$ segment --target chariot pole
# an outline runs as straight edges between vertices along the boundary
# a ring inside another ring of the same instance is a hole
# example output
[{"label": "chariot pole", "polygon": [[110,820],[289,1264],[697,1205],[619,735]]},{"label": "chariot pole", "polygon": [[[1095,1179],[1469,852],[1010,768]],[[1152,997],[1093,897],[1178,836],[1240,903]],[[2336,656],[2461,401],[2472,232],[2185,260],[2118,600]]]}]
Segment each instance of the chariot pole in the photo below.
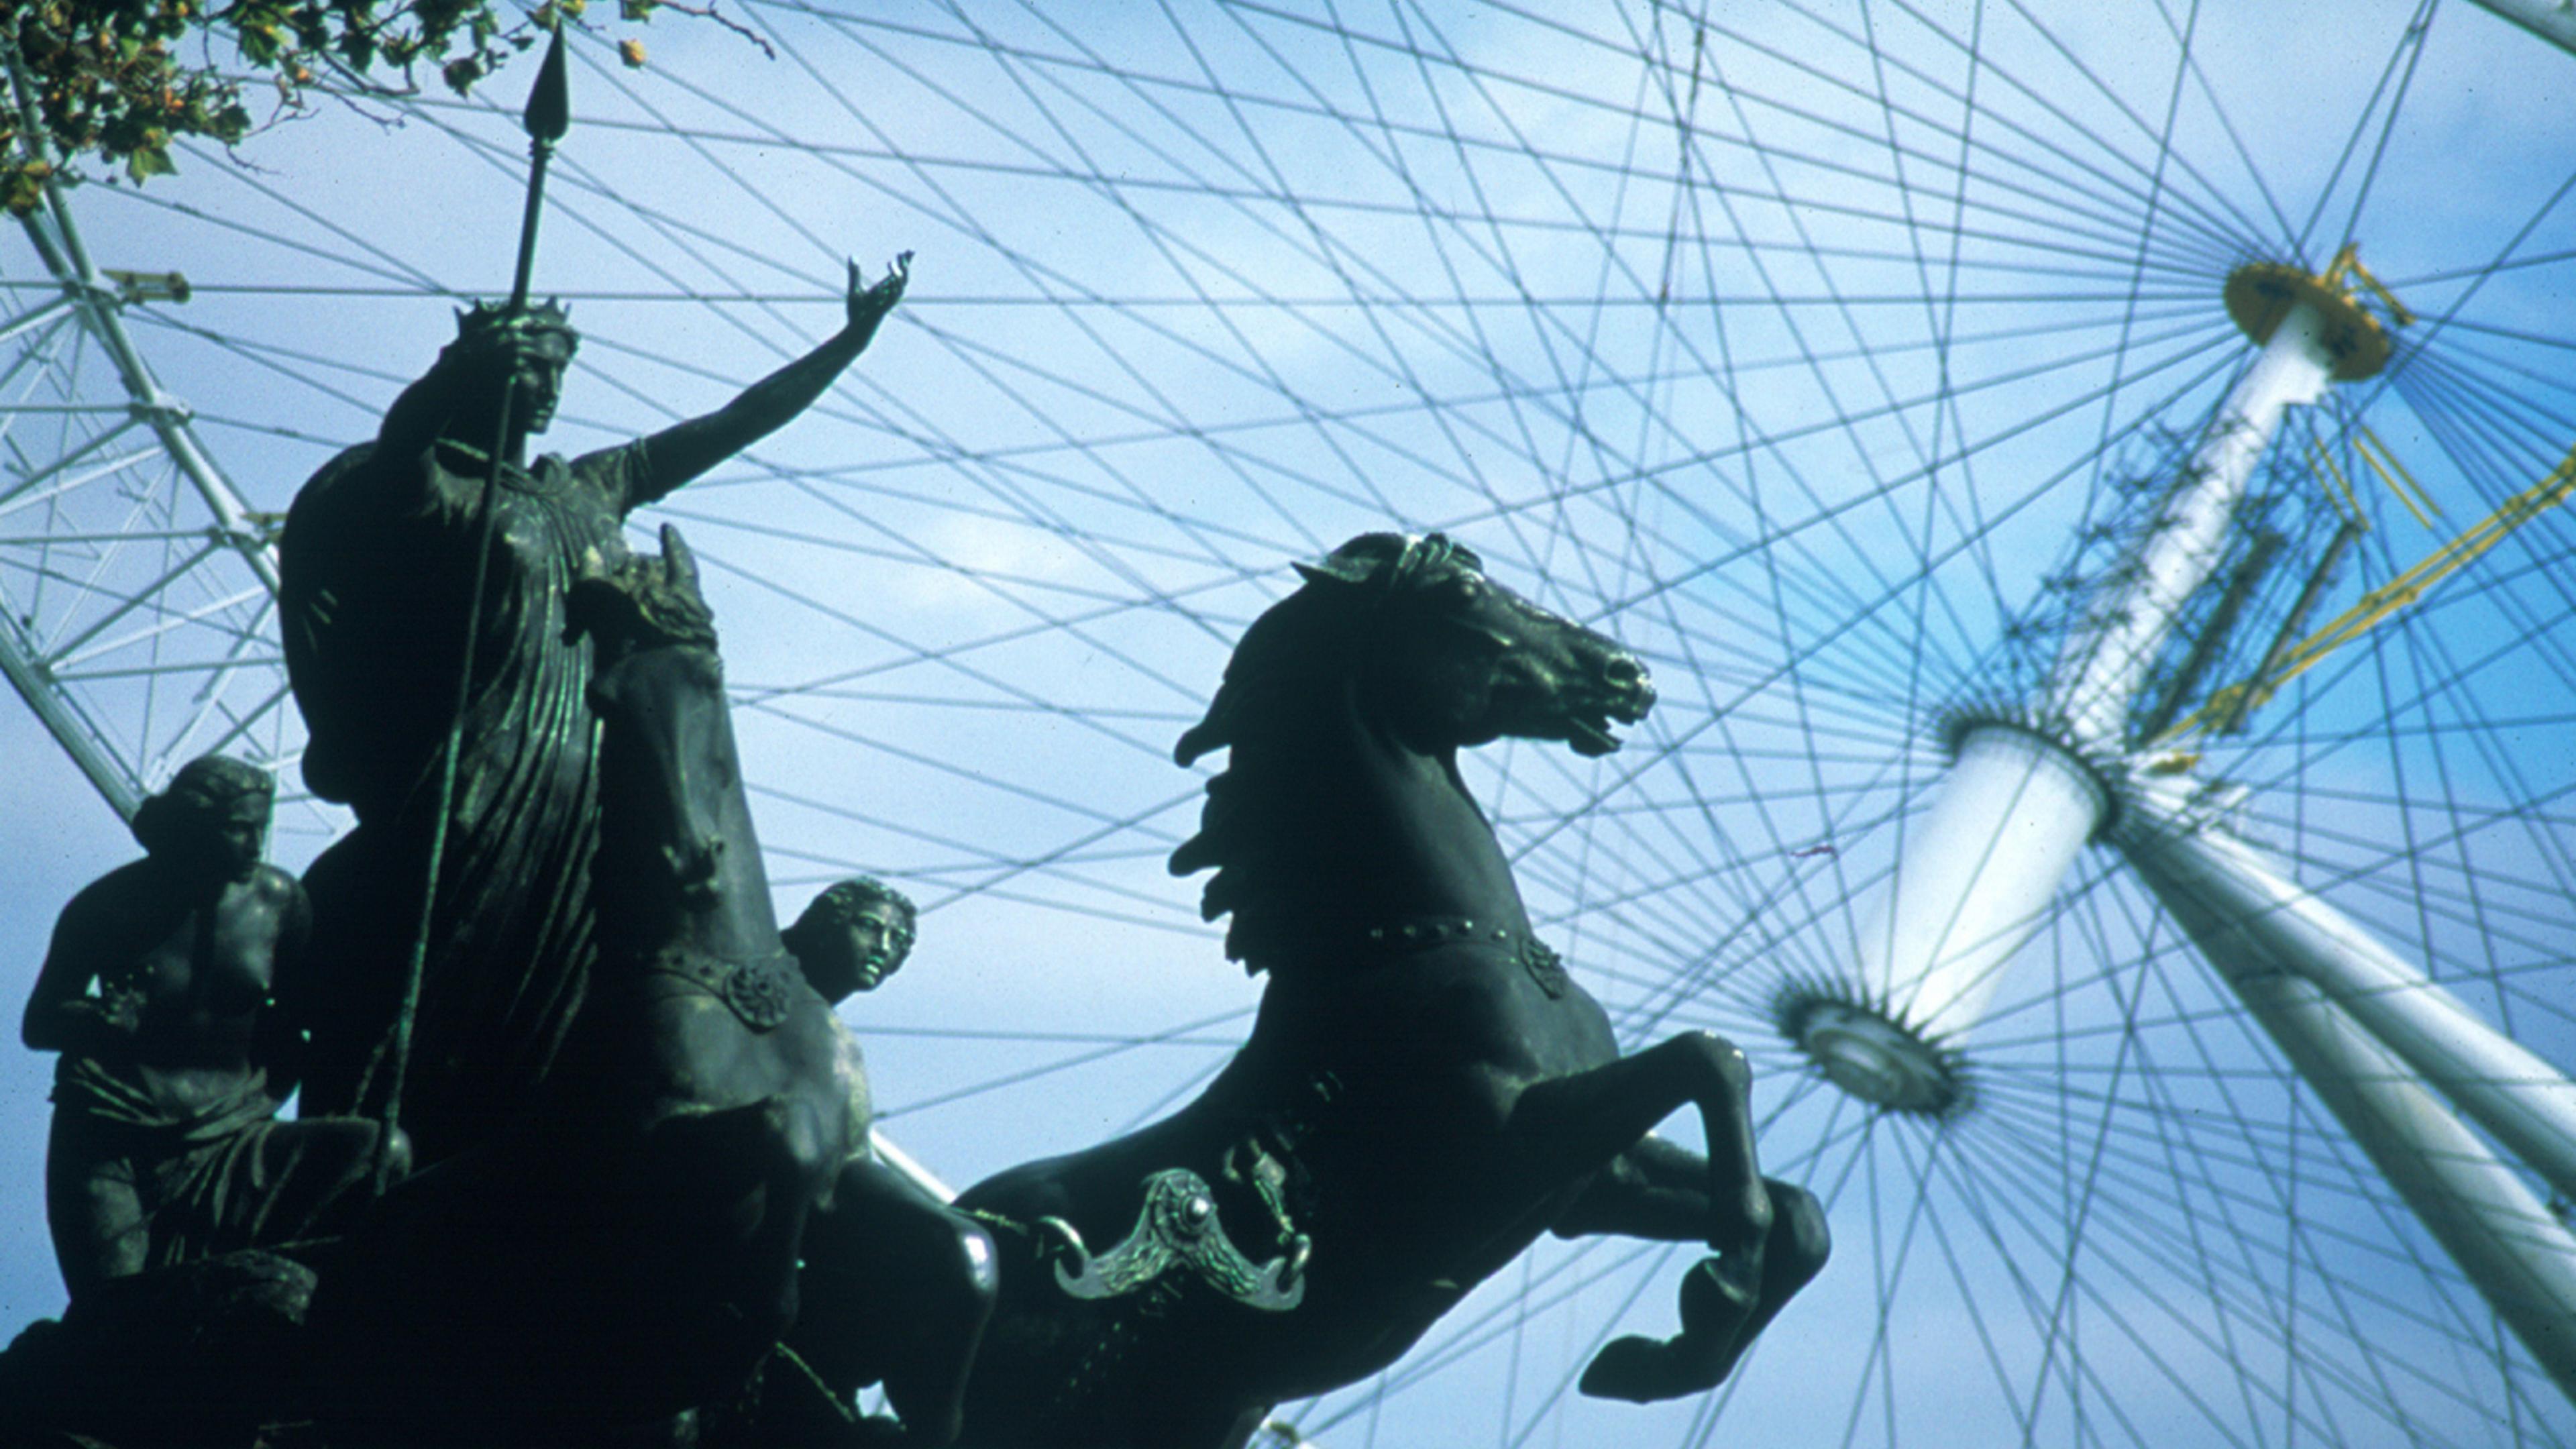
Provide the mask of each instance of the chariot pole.
[{"label": "chariot pole", "polygon": [[[464,626],[464,641],[441,760],[435,813],[418,918],[410,944],[400,1002],[388,1051],[390,1075],[380,1119],[382,1129],[376,1175],[379,1190],[390,1180],[396,1129],[400,1116],[451,817],[476,660],[479,619],[487,591],[489,559],[503,468],[519,460],[508,456],[518,381],[514,370],[504,378],[494,440],[473,526],[475,569]],[[531,163],[508,315],[515,318],[529,300],[547,164],[569,125],[568,82],[562,25],[559,18],[521,121],[530,138]]]}]

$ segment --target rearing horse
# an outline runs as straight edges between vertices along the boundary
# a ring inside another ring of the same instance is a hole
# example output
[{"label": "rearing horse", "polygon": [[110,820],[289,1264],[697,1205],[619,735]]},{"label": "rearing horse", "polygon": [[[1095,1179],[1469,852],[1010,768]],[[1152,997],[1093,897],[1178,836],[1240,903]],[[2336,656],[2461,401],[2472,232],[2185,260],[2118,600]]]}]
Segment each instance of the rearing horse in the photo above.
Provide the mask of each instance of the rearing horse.
[{"label": "rearing horse", "polygon": [[[1223,1449],[1244,1444],[1272,1404],[1349,1384],[1391,1364],[1452,1306],[1545,1231],[1704,1242],[1715,1252],[1685,1277],[1677,1338],[1615,1340],[1587,1368],[1584,1392],[1644,1402],[1714,1387],[1769,1318],[1821,1268],[1829,1248],[1820,1207],[1804,1191],[1758,1174],[1742,1052],[1709,1033],[1688,1033],[1622,1058],[1604,1012],[1535,936],[1503,850],[1459,776],[1455,751],[1506,736],[1563,741],[1587,757],[1616,749],[1609,723],[1639,721],[1654,701],[1645,669],[1612,641],[1534,606],[1486,578],[1474,553],[1442,539],[1367,534],[1334,551],[1247,631],[1207,717],[1179,740],[1179,762],[1230,747],[1230,768],[1210,781],[1201,831],[1171,858],[1176,875],[1216,867],[1203,899],[1209,920],[1231,912],[1228,954],[1270,977],[1250,1040],[1203,1095],[1166,1120],[1092,1150],[1013,1168],[968,1190],[957,1202],[999,1230],[1002,1297],[968,1386],[964,1443],[1022,1449]],[[1685,1105],[1698,1109],[1712,1155],[1704,1159],[1649,1133]]]},{"label": "rearing horse", "polygon": [[399,1185],[326,1280],[316,1306],[339,1384],[321,1416],[354,1443],[557,1443],[607,1435],[734,1395],[796,1315],[802,1238],[866,1135],[868,1105],[856,1055],[781,943],[738,766],[713,628],[686,545],[666,527],[661,558],[634,558],[575,585],[567,612],[597,654],[588,702],[601,721],[601,848],[592,880],[601,946],[572,1035],[544,1091],[512,1129]]}]

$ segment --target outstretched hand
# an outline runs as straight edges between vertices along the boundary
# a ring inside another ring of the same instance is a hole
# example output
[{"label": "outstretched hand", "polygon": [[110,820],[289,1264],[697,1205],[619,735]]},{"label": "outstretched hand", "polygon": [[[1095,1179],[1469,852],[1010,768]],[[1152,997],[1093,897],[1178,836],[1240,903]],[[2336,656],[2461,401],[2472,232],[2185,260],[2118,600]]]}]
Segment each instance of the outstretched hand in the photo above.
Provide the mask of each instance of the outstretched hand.
[{"label": "outstretched hand", "polygon": [[861,268],[855,259],[849,260],[846,304],[848,327],[863,334],[871,333],[902,297],[907,284],[912,251],[904,251],[897,256],[885,277],[873,285],[865,285]]}]

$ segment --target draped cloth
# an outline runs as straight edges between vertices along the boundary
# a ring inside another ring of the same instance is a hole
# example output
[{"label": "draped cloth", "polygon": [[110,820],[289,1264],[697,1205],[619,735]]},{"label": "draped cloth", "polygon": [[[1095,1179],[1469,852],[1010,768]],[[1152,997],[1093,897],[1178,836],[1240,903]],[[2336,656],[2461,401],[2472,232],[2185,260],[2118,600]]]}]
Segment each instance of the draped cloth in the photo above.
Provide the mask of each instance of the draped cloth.
[{"label": "draped cloth", "polygon": [[472,591],[485,458],[445,441],[418,456],[381,458],[366,444],[331,461],[297,495],[281,544],[281,610],[290,680],[309,727],[305,777],[317,795],[351,805],[360,823],[316,861],[304,880],[315,907],[314,971],[280,987],[280,1006],[312,1039],[302,1096],[304,1115],[379,1115],[393,1083],[392,1037],[428,871],[444,744],[469,617],[478,638],[401,1117],[424,1164],[491,1136],[547,1077],[580,1002],[595,948],[589,877],[597,848],[596,723],[586,704],[590,643],[565,639],[565,591],[583,571],[624,557],[619,525],[650,473],[641,441],[567,462],[550,454],[529,470],[505,466],[479,611]]},{"label": "draped cloth", "polygon": [[112,1276],[177,1265],[239,1249],[283,1243],[335,1230],[370,1198],[375,1128],[359,1122],[278,1123],[264,1070],[248,1070],[222,1092],[182,1108],[180,1095],[159,1090],[150,1069],[66,1054],[57,1069],[47,1167],[49,1216],[66,1282],[75,1295]]}]

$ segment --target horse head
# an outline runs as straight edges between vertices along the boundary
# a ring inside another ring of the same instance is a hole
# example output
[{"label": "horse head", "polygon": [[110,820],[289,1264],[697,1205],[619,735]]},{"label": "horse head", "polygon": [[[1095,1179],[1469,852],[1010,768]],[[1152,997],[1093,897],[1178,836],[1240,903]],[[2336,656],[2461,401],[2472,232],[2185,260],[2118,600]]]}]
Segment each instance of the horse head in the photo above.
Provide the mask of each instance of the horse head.
[{"label": "horse head", "polygon": [[567,633],[593,639],[594,668],[586,699],[604,726],[600,751],[602,842],[595,878],[626,900],[615,921],[602,912],[603,933],[678,911],[688,917],[748,915],[739,932],[759,950],[774,950],[775,928],[742,789],[711,611],[699,590],[697,565],[676,528],[661,530],[662,555],[633,557],[576,581],[567,599]]},{"label": "horse head", "polygon": [[1579,755],[1604,756],[1619,747],[1608,726],[1639,722],[1655,701],[1646,667],[1613,639],[1552,613],[1487,577],[1476,553],[1435,533],[1424,538],[1376,532],[1356,537],[1317,563],[1295,565],[1306,585],[1267,613],[1248,631],[1208,717],[1183,735],[1175,756],[1184,765],[1212,749],[1235,742],[1271,680],[1339,668],[1356,678],[1362,707],[1426,755],[1506,737],[1567,741]]},{"label": "horse head", "polygon": [[1604,756],[1619,747],[1610,725],[1640,721],[1656,698],[1645,666],[1612,639],[1541,608],[1487,577],[1476,553],[1443,537],[1372,533],[1356,537],[1317,563],[1297,565],[1304,585],[1264,613],[1244,635],[1206,718],[1181,736],[1174,754],[1183,765],[1220,746],[1234,749],[1231,769],[1211,782],[1201,831],[1172,855],[1174,874],[1218,866],[1202,900],[1206,917],[1237,912],[1228,950],[1246,961],[1267,948],[1266,935],[1317,929],[1321,918],[1417,911],[1517,920],[1521,909],[1506,864],[1454,770],[1455,751],[1506,737],[1562,741],[1584,756]]}]

